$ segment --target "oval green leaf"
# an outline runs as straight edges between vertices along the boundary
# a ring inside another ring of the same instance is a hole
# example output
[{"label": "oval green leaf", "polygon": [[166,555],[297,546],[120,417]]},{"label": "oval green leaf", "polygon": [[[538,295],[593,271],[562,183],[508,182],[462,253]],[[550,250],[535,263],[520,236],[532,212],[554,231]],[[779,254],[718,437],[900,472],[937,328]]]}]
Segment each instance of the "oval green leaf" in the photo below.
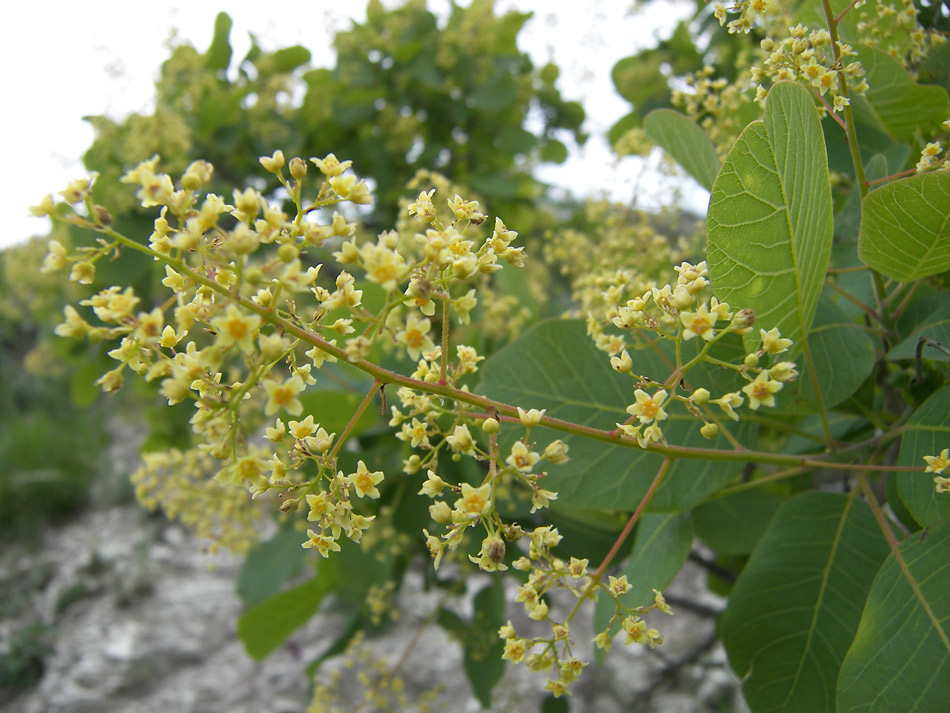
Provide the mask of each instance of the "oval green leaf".
[{"label": "oval green leaf", "polygon": [[937,86],[923,86],[916,84],[900,63],[885,52],[867,46],[857,45],[858,58],[865,70],[869,88],[865,96],[852,95],[855,118],[859,122],[885,131],[893,138],[899,140],[914,140],[919,131],[926,136],[937,131],[950,112],[950,101],[946,90]]},{"label": "oval green leaf", "polygon": [[291,589],[277,594],[247,612],[238,619],[237,632],[248,654],[255,660],[261,660],[286,640],[292,632],[308,621],[316,612],[321,602],[333,587],[333,579],[322,575]]},{"label": "oval green leaf", "polygon": [[888,277],[905,282],[933,275],[950,269],[950,171],[938,170],[891,183],[870,193],[864,201],[858,246],[859,256],[864,263]]},{"label": "oval green leaf", "polygon": [[757,325],[769,329],[777,326],[783,335],[794,340],[799,347],[812,322],[825,277],[832,241],[833,216],[825,143],[811,94],[798,84],[785,82],[774,85],[768,97],[764,118],[747,126],[726,159],[713,186],[707,221],[709,275],[717,297],[737,307],[754,309]]},{"label": "oval green leaf", "polygon": [[692,177],[703,187],[711,191],[717,174],[720,168],[720,163],[714,145],[702,129],[690,118],[672,109],[659,109],[651,112],[644,118],[644,128],[649,139],[667,153]]},{"label": "oval green leaf", "polygon": [[810,492],[787,501],[778,510],[731,592],[727,609],[721,619],[721,635],[733,669],[744,679],[743,692],[752,713],[834,713],[837,674],[857,631],[864,602],[888,549],[868,506],[854,498],[823,492]]},{"label": "oval green leaf", "polygon": [[925,713],[946,710],[950,702],[950,562],[950,523],[942,523],[919,535],[911,535],[899,548],[907,570],[906,574],[893,554],[887,558],[874,581],[866,603],[855,639],[840,671],[837,696],[837,713]]}]

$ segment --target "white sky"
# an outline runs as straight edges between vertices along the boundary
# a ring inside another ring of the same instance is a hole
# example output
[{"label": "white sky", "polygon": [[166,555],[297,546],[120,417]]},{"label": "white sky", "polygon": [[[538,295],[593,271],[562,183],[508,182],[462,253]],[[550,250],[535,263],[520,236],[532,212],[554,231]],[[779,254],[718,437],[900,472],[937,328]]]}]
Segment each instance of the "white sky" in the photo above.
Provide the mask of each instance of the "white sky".
[{"label": "white sky", "polygon": [[[80,157],[94,137],[83,115],[106,114],[115,118],[134,112],[151,112],[154,81],[168,53],[165,44],[173,31],[202,51],[210,44],[215,16],[223,8],[235,21],[230,35],[235,57],[243,57],[249,45],[248,32],[253,32],[265,50],[300,44],[312,50],[314,66],[333,66],[331,39],[336,30],[348,28],[351,18],[366,19],[362,0],[347,5],[330,0],[209,3],[198,0],[143,4],[126,0],[95,0],[85,3],[51,1],[19,3],[7,10],[7,36],[0,46],[0,66],[5,66],[8,86],[0,145],[7,167],[1,180],[6,229],[0,232],[0,248],[47,231],[47,221],[29,217],[26,209],[47,193],[56,193],[71,179],[84,175]],[[676,21],[688,15],[694,6],[685,0],[656,1],[635,16],[628,13],[633,0],[576,1],[565,0],[495,0],[498,13],[511,8],[535,13],[519,36],[519,45],[539,66],[553,59],[562,69],[558,87],[566,98],[581,101],[589,115],[585,128],[593,136],[582,152],[575,152],[565,165],[542,170],[540,179],[586,193],[604,192],[625,203],[637,195],[641,204],[654,206],[666,199],[657,193],[658,174],[644,171],[645,163],[632,157],[616,163],[603,138],[609,126],[630,109],[614,90],[609,73],[615,61],[653,43],[655,36],[668,36]],[[687,188],[686,203],[701,212],[709,196],[696,186]],[[444,18],[449,4],[447,0],[430,0],[430,7]],[[660,187],[664,197],[670,195],[668,186]]]}]

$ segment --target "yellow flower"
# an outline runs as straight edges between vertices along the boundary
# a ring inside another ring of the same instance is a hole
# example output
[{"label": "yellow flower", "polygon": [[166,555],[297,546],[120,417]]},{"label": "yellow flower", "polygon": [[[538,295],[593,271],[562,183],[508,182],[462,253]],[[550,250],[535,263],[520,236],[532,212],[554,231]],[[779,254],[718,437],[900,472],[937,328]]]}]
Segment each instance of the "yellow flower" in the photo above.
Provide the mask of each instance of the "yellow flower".
[{"label": "yellow flower", "polygon": [[733,420],[738,421],[739,417],[734,410],[743,404],[744,400],[738,392],[730,392],[717,399],[710,401],[710,403],[718,404],[727,416]]},{"label": "yellow flower", "polygon": [[521,424],[528,426],[539,424],[547,409],[530,409],[526,411],[520,407],[517,407],[517,411]]},{"label": "yellow flower", "polygon": [[775,406],[775,401],[774,394],[783,388],[783,383],[771,379],[768,371],[761,371],[755,380],[743,387],[742,390],[749,398],[749,407],[753,410],[757,410],[761,404],[770,407]]},{"label": "yellow flower", "polygon": [[518,441],[513,444],[510,455],[506,460],[507,463],[521,472],[529,472],[540,459],[539,454],[529,450],[522,441]]},{"label": "yellow flower", "polygon": [[710,313],[706,304],[703,304],[694,312],[685,311],[680,313],[680,319],[682,323],[686,328],[683,333],[684,340],[689,340],[698,335],[707,341],[712,340],[715,336],[714,324],[718,315]]},{"label": "yellow flower", "polygon": [[925,472],[930,473],[944,473],[950,466],[950,449],[943,449],[939,455],[940,456],[925,456],[923,457],[927,464]]},{"label": "yellow flower", "polygon": [[415,361],[419,359],[422,351],[428,351],[434,348],[434,344],[432,340],[428,335],[431,325],[428,319],[420,319],[411,314],[408,318],[404,329],[398,333],[397,340],[406,346],[407,351],[411,359]]},{"label": "yellow flower", "polygon": [[332,177],[339,176],[352,165],[352,161],[346,161],[340,162],[334,154],[330,153],[324,159],[314,158],[310,159],[325,176]]},{"label": "yellow flower", "polygon": [[658,391],[651,397],[644,390],[636,389],[635,394],[637,403],[630,406],[626,409],[629,414],[637,416],[641,423],[646,424],[655,420],[658,421],[664,420],[669,416],[662,407],[668,395],[667,391],[663,390]]},{"label": "yellow flower", "polygon": [[303,410],[303,405],[297,397],[306,388],[300,376],[294,376],[285,382],[269,381],[264,382],[263,386],[268,396],[268,400],[265,407],[265,414],[269,416],[281,409],[292,415],[300,415]]},{"label": "yellow flower", "polygon": [[782,338],[777,327],[767,331],[760,329],[760,334],[762,341],[762,349],[766,352],[773,355],[785,352],[793,344],[792,340]]},{"label": "yellow flower", "polygon": [[217,332],[216,346],[226,347],[237,344],[242,351],[249,353],[253,350],[255,334],[261,324],[261,318],[254,314],[245,315],[235,305],[230,304],[224,314],[212,320],[212,324]]},{"label": "yellow flower", "polygon": [[628,582],[626,575],[623,575],[618,578],[613,576],[609,576],[608,581],[608,589],[616,596],[622,596],[630,590],[631,586]]},{"label": "yellow flower", "polygon": [[456,501],[455,505],[455,509],[460,512],[469,516],[477,517],[487,515],[491,509],[491,486],[488,482],[477,489],[466,483],[461,484],[461,498]]},{"label": "yellow flower", "polygon": [[302,440],[310,436],[315,432],[317,427],[312,414],[306,417],[303,421],[290,420],[288,424],[288,429],[295,439]]},{"label": "yellow flower", "polygon": [[305,548],[312,548],[318,551],[320,555],[326,558],[330,552],[340,551],[340,545],[333,539],[321,533],[317,533],[309,529],[307,531],[308,540],[301,545]]},{"label": "yellow flower", "polygon": [[383,480],[384,476],[381,471],[369,472],[364,462],[361,459],[358,463],[357,472],[347,476],[348,482],[353,485],[359,497],[367,496],[375,499],[380,497],[379,490],[375,487]]}]

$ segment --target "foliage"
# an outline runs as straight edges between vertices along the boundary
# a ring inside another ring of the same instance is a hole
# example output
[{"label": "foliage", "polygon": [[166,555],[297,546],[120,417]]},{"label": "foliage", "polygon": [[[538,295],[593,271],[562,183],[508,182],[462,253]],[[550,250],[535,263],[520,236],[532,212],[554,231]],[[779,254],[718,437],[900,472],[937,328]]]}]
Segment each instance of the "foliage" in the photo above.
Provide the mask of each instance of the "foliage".
[{"label": "foliage", "polygon": [[[505,345],[498,328],[528,318],[503,297],[534,292],[517,270],[530,264],[517,233],[439,175],[392,184],[414,193],[383,232],[361,230],[359,209],[373,201],[369,184],[333,154],[287,158],[282,151],[244,151],[230,166],[257,158],[267,178],[231,177],[231,190],[208,194],[221,172],[202,159],[167,174],[155,156],[123,173],[153,224],[132,236],[98,200],[112,192],[81,178],[34,209],[61,224],[99,237],[71,249],[51,240],[43,269],[89,282],[108,255],[135,252],[164,265],[163,293],[151,300],[121,280],[66,308],[58,335],[108,342],[114,366],[96,382],[114,392],[130,374],[156,384],[164,401],[189,418],[190,443],[148,454],[134,478],[139,498],[233,550],[253,549],[256,518],[274,515],[283,528],[248,559],[240,590],[248,608],[238,628],[251,656],[264,657],[322,606],[336,606],[349,624],[315,664],[363,644],[358,631],[384,625],[406,568],[420,554],[434,560],[425,580],[445,597],[428,618],[460,640],[474,693],[487,708],[504,659],[548,676],[544,687],[559,698],[583,675],[576,617],[592,616],[601,657],[620,633],[628,645],[661,646],[663,616],[673,613],[661,592],[684,563],[696,535],[738,569],[719,633],[753,712],[938,710],[947,701],[942,681],[950,664],[946,579],[950,558],[946,262],[950,208],[946,188],[950,104],[937,61],[946,38],[910,2],[853,5],[827,1],[772,10],[755,1],[710,10],[729,31],[720,42],[744,58],[726,78],[705,67],[681,97],[685,113],[646,116],[646,133],[711,190],[704,255],[691,256],[694,242],[665,240],[649,220],[609,217],[610,208],[590,206],[586,235],[576,228],[551,239],[545,255],[568,289],[547,301],[572,302],[579,319],[538,320]],[[469,84],[463,105],[483,109],[510,96],[506,80],[489,65],[480,69],[488,91]],[[364,705],[397,694],[401,660],[367,674]],[[371,117],[331,102],[325,109],[358,136],[338,140],[372,144]],[[444,604],[476,576],[488,578],[467,618]],[[379,31],[389,16],[410,37],[415,4],[387,16],[372,4],[363,31]],[[205,60],[220,71],[229,65],[225,20]],[[512,625],[499,581],[510,576],[526,618]],[[682,28],[676,42],[689,66],[703,56]],[[320,682],[310,710],[321,711],[331,698]],[[450,166],[469,182],[476,174],[461,161]],[[498,205],[522,198],[512,185]],[[302,551],[312,575],[300,582]]]}]

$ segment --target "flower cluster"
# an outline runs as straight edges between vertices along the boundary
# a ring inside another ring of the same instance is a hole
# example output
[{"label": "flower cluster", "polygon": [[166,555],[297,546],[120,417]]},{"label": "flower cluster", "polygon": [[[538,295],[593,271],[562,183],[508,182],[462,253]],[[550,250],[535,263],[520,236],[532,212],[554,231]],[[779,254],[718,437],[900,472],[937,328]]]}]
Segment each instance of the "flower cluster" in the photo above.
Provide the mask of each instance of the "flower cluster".
[{"label": "flower cluster", "polygon": [[762,40],[761,46],[766,56],[761,66],[752,67],[752,80],[757,83],[756,100],[763,101],[769,92],[761,83],[765,78],[773,82],[786,81],[800,81],[814,90],[822,97],[828,96],[833,111],[840,112],[850,104],[850,99],[841,90],[842,80],[848,83],[849,90],[863,95],[869,87],[864,78],[864,68],[859,61],[848,61],[857,54],[850,45],[839,41],[836,48],[832,47],[831,34],[825,29],[811,30],[799,24],[788,29],[788,35],[779,42],[767,37]]},{"label": "flower cluster", "polygon": [[[200,463],[182,473],[206,479],[208,492],[225,492],[219,509],[234,510],[231,497],[276,495],[285,514],[303,508],[310,528],[303,546],[326,556],[339,549],[341,536],[359,542],[374,519],[384,475],[361,460],[350,473],[338,468],[338,455],[359,412],[343,434],[329,433],[305,407],[306,392],[328,362],[364,360],[375,349],[404,353],[418,363],[414,378],[457,388],[482,359],[470,345],[454,344],[450,359],[449,322],[467,324],[478,302],[477,288],[505,264],[522,266],[524,249],[513,245],[517,235],[496,218],[492,230],[479,240],[472,233],[488,219],[477,203],[454,195],[437,208],[433,190],[423,191],[408,208],[414,224],[407,230],[382,232],[373,240],[361,240],[358,224],[345,217],[345,204],[366,204],[372,200],[366,182],[351,173],[351,164],[331,154],[308,161],[319,170],[317,181],[309,180],[308,162],[276,152],[259,160],[283,191],[266,196],[253,187],[234,190],[230,199],[200,190],[210,182],[215,168],[204,160],[191,163],[177,181],[160,170],[157,156],[134,166],[121,180],[136,187],[141,206],[160,210],[146,251],[165,264],[163,284],[173,295],[161,305],[146,310],[132,288],[108,287],[79,303],[96,317],[91,322],[70,304],[57,335],[119,342],[108,354],[119,364],[98,379],[104,391],[118,391],[129,371],[157,384],[168,404],[190,403],[195,449],[185,454],[152,455],[138,476],[141,499],[189,519],[195,495],[177,497],[173,487],[159,487],[157,476],[173,462]],[[102,236],[96,245],[69,251],[57,240],[50,241],[43,272],[70,270],[70,278],[81,285],[93,282],[96,262],[122,249],[145,249],[113,230],[108,212],[92,202],[93,179],[73,181],[61,194],[74,212],[58,218],[49,196],[34,211],[94,229]],[[408,420],[398,436],[423,449],[438,430],[438,417],[453,410],[404,388],[399,393]],[[460,453],[472,454],[457,426],[444,442]],[[366,290],[377,290],[379,306],[372,312],[363,301]],[[307,253],[335,258],[328,270]],[[429,320],[440,308],[438,335]],[[393,425],[401,425],[401,412],[394,408]],[[208,526],[203,530],[211,535],[223,528]],[[209,519],[218,511],[204,503]],[[295,210],[293,218],[284,211],[289,203]],[[377,382],[359,411],[379,388]]]},{"label": "flower cluster", "polygon": [[[588,330],[599,348],[609,353],[611,366],[618,372],[630,375],[635,381],[634,402],[626,409],[632,418],[617,427],[623,434],[638,441],[642,448],[657,442],[666,443],[661,424],[669,417],[665,408],[678,401],[687,412],[703,420],[702,435],[713,439],[720,431],[718,420],[709,410],[710,405],[719,406],[723,414],[734,421],[740,419],[735,409],[747,402],[751,410],[775,405],[775,393],[798,376],[795,363],[787,361],[776,361],[774,357],[788,351],[792,341],[781,337],[778,329],[759,330],[760,342],[756,349],[745,354],[740,363],[716,357],[715,345],[728,334],[745,335],[753,330],[754,314],[749,310],[737,310],[713,296],[707,300],[702,298],[709,285],[706,262],[694,264],[684,262],[675,268],[678,276],[675,283],[652,287],[626,300],[622,300],[623,289],[601,295],[612,303],[603,319],[591,312],[588,316]],[[633,355],[641,332],[674,344],[674,376],[663,383],[636,372]],[[706,388],[688,388],[685,378],[692,368],[704,361],[735,371],[748,383],[739,389],[714,397]],[[699,343],[687,360],[685,346]],[[681,386],[686,395],[676,393]],[[760,364],[765,357],[770,363]]]},{"label": "flower cluster", "polygon": [[[556,493],[541,487],[539,483],[547,473],[537,468],[542,461],[556,465],[568,461],[568,445],[560,440],[553,440],[539,454],[525,438],[515,441],[503,460],[498,443],[499,421],[489,417],[482,421],[481,430],[489,435],[487,449],[477,444],[467,424],[456,424],[442,442],[455,453],[489,461],[489,472],[479,485],[448,483],[429,467],[420,494],[433,499],[429,511],[432,521],[445,529],[440,538],[426,531],[426,543],[437,570],[446,553],[454,552],[462,543],[468,529],[480,524],[485,532],[478,554],[468,556],[482,571],[505,571],[506,542],[517,542],[526,534],[519,525],[504,522],[496,509],[496,501],[502,491],[507,494],[512,483],[516,482],[527,488],[531,498],[531,513],[548,506],[557,497]],[[432,463],[439,448],[432,448],[425,433],[418,430],[416,444],[429,450],[423,457],[413,456],[405,465],[410,473]],[[529,428],[541,421],[545,411],[519,409],[520,422]],[[422,424],[415,420],[418,425],[409,429],[422,429]]]},{"label": "flower cluster", "polygon": [[[535,621],[548,623],[550,635],[528,637],[519,635],[510,620],[497,632],[505,643],[503,658],[514,663],[524,663],[532,671],[550,673],[545,686],[556,698],[569,692],[570,685],[577,680],[587,663],[578,657],[571,637],[570,624],[584,601],[597,599],[598,595],[608,596],[614,603],[614,612],[605,630],[598,633],[594,639],[594,645],[605,650],[609,648],[619,626],[627,634],[625,644],[635,643],[653,648],[663,643],[663,637],[656,629],[648,627],[642,616],[653,609],[672,614],[661,593],[655,590],[654,602],[648,606],[630,606],[627,595],[631,588],[625,575],[608,577],[607,583],[602,582],[602,572],[589,572],[589,560],[573,557],[567,562],[553,555],[553,549],[561,542],[561,535],[553,527],[539,527],[530,535],[528,553],[513,562],[514,569],[528,573],[527,581],[518,588],[516,601],[522,603],[529,618]],[[575,605],[564,618],[556,618],[551,611],[554,590],[567,592],[574,597]]]}]

